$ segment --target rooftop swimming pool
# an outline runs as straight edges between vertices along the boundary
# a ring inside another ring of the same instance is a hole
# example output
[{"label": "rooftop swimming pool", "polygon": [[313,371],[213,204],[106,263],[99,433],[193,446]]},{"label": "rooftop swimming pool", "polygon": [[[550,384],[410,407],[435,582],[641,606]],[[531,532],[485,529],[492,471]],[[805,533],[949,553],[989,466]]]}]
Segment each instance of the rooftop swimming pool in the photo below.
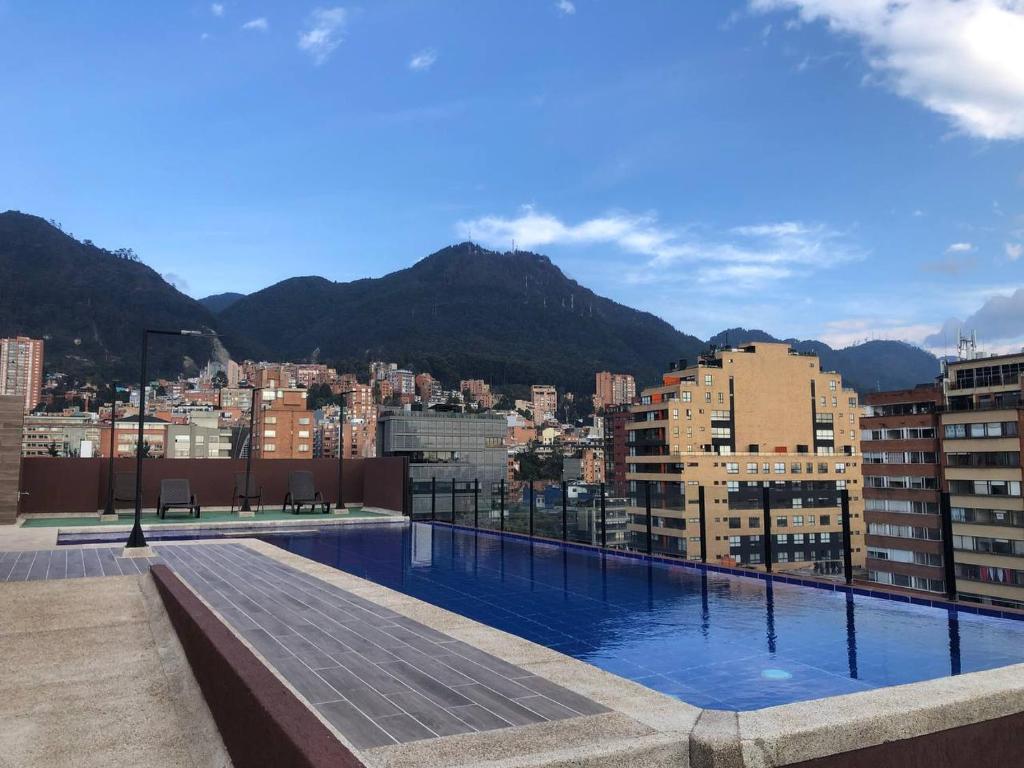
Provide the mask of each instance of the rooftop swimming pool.
[{"label": "rooftop swimming pool", "polygon": [[367,525],[265,536],[265,540],[285,549],[553,649],[701,708],[749,710],[1024,663],[1024,622],[729,575],[519,538],[417,523],[404,526]]}]

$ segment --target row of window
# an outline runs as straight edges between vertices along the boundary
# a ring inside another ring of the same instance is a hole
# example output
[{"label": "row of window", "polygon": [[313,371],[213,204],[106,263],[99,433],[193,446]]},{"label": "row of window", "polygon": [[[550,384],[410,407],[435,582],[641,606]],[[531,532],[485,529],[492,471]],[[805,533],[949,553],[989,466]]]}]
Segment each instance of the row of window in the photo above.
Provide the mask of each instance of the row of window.
[{"label": "row of window", "polygon": [[867,549],[867,557],[879,560],[929,566],[942,566],[942,556],[936,553],[932,553],[888,548],[869,547]]},{"label": "row of window", "polygon": [[892,489],[934,490],[938,489],[938,481],[935,477],[912,476],[865,476],[865,488]]},{"label": "row of window", "polygon": [[1021,482],[1017,481],[997,480],[980,480],[976,481],[964,480],[950,480],[949,485],[950,495],[976,495],[1021,497]]},{"label": "row of window", "polygon": [[931,427],[907,427],[903,428],[895,428],[862,430],[861,437],[863,441],[882,440],[934,439],[936,436],[935,429]]},{"label": "row of window", "polygon": [[1007,510],[980,509],[959,507],[952,507],[951,514],[953,522],[1019,527],[1024,527],[1024,512]]},{"label": "row of window", "polygon": [[[763,474],[786,474],[787,467],[785,462],[766,463],[760,464]],[[794,474],[801,474],[806,466],[806,474],[814,474],[814,462],[792,462],[789,466],[789,473]],[[739,474],[741,465],[737,462],[727,462],[725,466],[727,474]],[[745,466],[745,474],[759,474],[758,463],[748,462]],[[841,474],[846,473],[847,466],[845,462],[837,462],[834,466],[834,473]],[[820,461],[817,466],[818,473],[825,474],[829,472],[829,464]]]},{"label": "row of window", "polygon": [[1024,556],[1024,540],[1017,540],[959,535],[953,535],[953,545],[955,549],[1001,555]]},{"label": "row of window", "polygon": [[[781,516],[774,518],[774,526],[778,528],[804,526],[806,521],[806,525],[815,526],[817,521],[824,526],[831,525],[831,515],[793,515],[791,516]],[[738,529],[742,527],[742,517],[730,517],[725,519],[730,529]],[[757,529],[762,528],[762,517],[748,517],[748,526]],[[715,518],[715,523],[719,522],[719,518]]]},{"label": "row of window", "polygon": [[914,526],[875,522],[868,522],[868,534],[898,538],[929,540],[940,540],[940,530],[936,528],[930,528],[922,526]]},{"label": "row of window", "polygon": [[1012,422],[982,422],[967,424],[947,424],[944,428],[945,439],[963,439],[1013,437],[1018,436],[1018,423]]},{"label": "row of window", "polygon": [[966,580],[986,582],[1015,586],[1024,586],[1024,571],[1019,570],[962,563],[956,563],[956,572],[958,577]]},{"label": "row of window", "polygon": [[868,570],[868,580],[876,583],[931,592],[944,592],[944,582],[940,579],[930,579],[885,571],[872,571]]},{"label": "row of window", "polygon": [[993,451],[991,452],[980,452],[948,453],[946,457],[947,465],[953,467],[1020,467],[1020,451]]},{"label": "row of window", "polygon": [[935,464],[937,459],[936,453],[932,452],[911,451],[905,452],[864,452],[863,454],[865,463],[880,464]]},{"label": "row of window", "polygon": [[923,514],[939,514],[939,506],[937,502],[914,501],[890,499],[877,499],[867,498],[865,502],[865,510],[875,512],[889,512]]}]

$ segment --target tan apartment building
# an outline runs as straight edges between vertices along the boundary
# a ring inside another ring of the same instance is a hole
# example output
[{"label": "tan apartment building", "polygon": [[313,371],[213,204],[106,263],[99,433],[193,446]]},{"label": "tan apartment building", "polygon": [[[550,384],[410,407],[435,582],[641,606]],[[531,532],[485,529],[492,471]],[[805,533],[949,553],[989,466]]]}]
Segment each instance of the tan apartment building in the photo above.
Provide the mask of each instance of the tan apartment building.
[{"label": "tan apartment building", "polygon": [[267,389],[262,392],[264,408],[260,416],[257,447],[258,455],[267,459],[282,459],[313,458],[314,433],[313,412],[307,408],[306,389],[288,389]]},{"label": "tan apartment building", "polygon": [[844,386],[838,373],[822,371],[817,356],[794,353],[786,343],[757,343],[714,351],[688,366],[684,361],[664,375],[662,386],[645,389],[627,424],[627,479],[631,504],[630,532],[636,548],[644,548],[646,537],[646,494],[649,487],[652,499],[652,550],[695,560],[700,558],[699,502],[703,488],[708,562],[764,568],[763,488],[770,490],[772,562],[776,569],[812,569],[817,572],[841,573],[843,554],[840,490],[849,491],[851,518],[851,547],[855,567],[865,565],[858,394]]},{"label": "tan apartment building", "polygon": [[546,420],[556,418],[558,402],[557,391],[555,387],[551,385],[531,385],[531,409],[535,423],[539,424]]},{"label": "tan apartment building", "polygon": [[31,414],[25,416],[22,441],[22,456],[90,457],[97,455],[100,439],[100,426],[96,413],[80,413],[52,414]]},{"label": "tan apartment building", "polygon": [[[138,441],[138,420],[137,416],[120,418],[115,422],[114,451],[116,458],[136,457]],[[146,416],[143,431],[143,445],[147,447],[147,455],[152,458],[161,458],[165,456],[166,448],[168,421],[154,416]],[[108,423],[101,426],[97,451],[99,456],[107,457],[110,452],[110,433],[111,425]]]},{"label": "tan apartment building", "polygon": [[946,407],[941,419],[944,474],[950,500],[958,598],[996,606],[1024,609],[1024,500],[1022,496],[1021,435],[1024,430],[1022,379],[1024,372],[1024,353],[963,360],[948,363],[944,380]]},{"label": "tan apartment building", "polygon": [[636,395],[636,386],[634,376],[627,374],[606,372],[598,372],[595,376],[595,394],[593,398],[594,411],[600,411],[610,406],[628,404],[632,402]]},{"label": "tan apartment building", "polygon": [[37,406],[42,398],[44,347],[44,340],[19,337],[0,339],[0,395],[17,395],[23,397],[24,409],[27,413]]}]

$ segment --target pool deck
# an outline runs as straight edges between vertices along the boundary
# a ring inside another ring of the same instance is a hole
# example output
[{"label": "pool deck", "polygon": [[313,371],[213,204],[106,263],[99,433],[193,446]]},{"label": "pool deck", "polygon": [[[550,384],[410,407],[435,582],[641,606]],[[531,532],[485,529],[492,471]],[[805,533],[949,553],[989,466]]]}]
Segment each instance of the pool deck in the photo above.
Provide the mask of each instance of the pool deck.
[{"label": "pool deck", "polygon": [[136,573],[131,576],[34,581],[18,584],[0,584],[0,724],[0,766],[46,766],[50,768],[104,768],[121,765],[145,768],[221,768],[232,765],[214,722],[150,578]]},{"label": "pool deck", "polygon": [[[859,754],[867,765],[904,765],[883,759],[897,745],[912,745],[918,737],[958,733],[955,729],[997,728],[1012,733],[1024,712],[1024,665],[747,712],[702,710],[564,655],[352,575],[253,539],[156,543],[154,549],[190,589],[365,766],[395,768],[446,766],[691,766],[701,768],[856,765]],[[51,555],[45,546],[20,547],[11,570],[30,578],[66,577],[85,576],[89,547],[60,547],[67,555]],[[126,572],[116,550],[100,553],[94,554],[104,573]],[[60,589],[50,582],[0,585],[0,592],[45,587]],[[83,579],[83,583],[148,578],[140,575]],[[0,555],[0,580],[13,555]],[[146,561],[133,561],[126,566],[144,572]],[[83,574],[71,552],[82,552]],[[21,532],[35,537],[44,528]],[[8,548],[0,531],[0,552]]]}]

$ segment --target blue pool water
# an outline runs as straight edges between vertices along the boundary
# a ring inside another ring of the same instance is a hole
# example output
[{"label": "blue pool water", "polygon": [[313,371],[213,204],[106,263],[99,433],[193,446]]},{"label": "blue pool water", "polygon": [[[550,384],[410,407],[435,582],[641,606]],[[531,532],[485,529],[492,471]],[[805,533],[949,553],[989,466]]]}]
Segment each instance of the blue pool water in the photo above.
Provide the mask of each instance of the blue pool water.
[{"label": "blue pool water", "polygon": [[422,524],[403,526],[347,526],[308,533],[272,535],[265,540],[294,552],[556,650],[700,707],[746,710],[912,682],[1024,662],[1024,622],[972,615],[866,597],[720,574],[521,539]]}]

